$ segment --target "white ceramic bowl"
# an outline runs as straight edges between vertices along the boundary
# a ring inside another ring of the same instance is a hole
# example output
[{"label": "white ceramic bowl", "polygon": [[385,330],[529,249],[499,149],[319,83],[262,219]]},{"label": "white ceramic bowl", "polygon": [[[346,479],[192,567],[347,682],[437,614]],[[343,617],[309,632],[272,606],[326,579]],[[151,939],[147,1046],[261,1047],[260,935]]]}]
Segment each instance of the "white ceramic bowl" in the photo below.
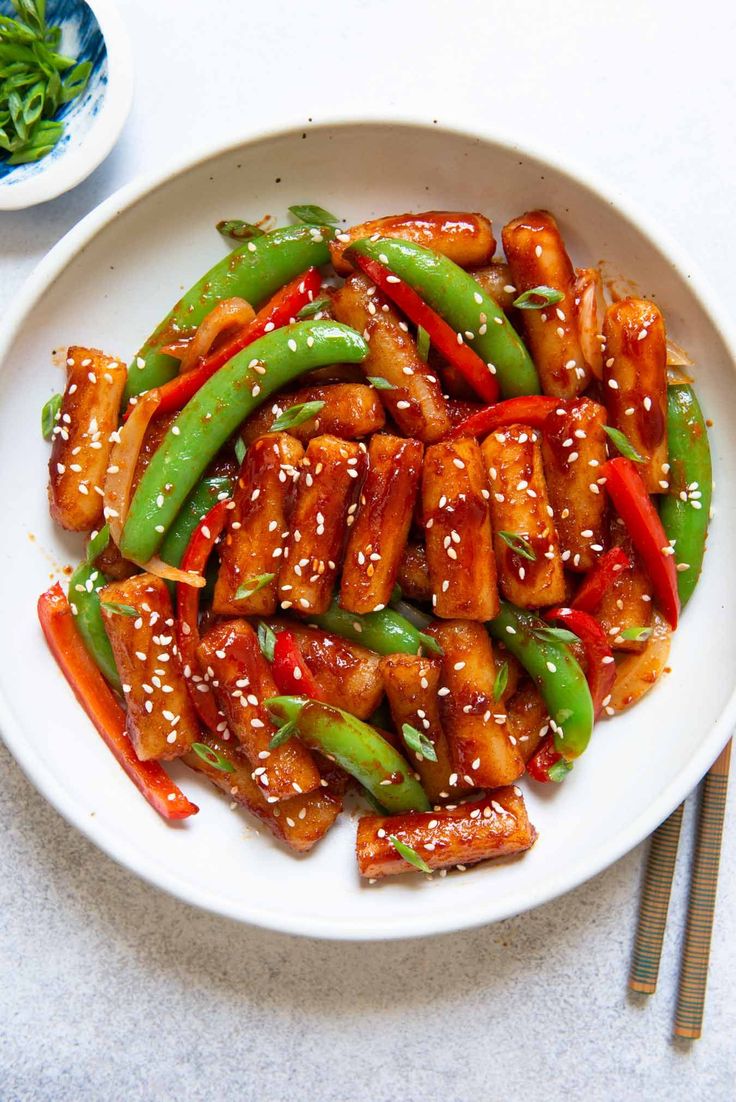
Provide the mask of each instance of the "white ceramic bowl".
[{"label": "white ceramic bowl", "polygon": [[[46,18],[48,26],[62,26],[61,52],[81,60],[90,60],[92,68],[87,86],[82,94],[63,108],[58,116],[64,124],[64,133],[52,152],[37,162],[13,166],[0,159],[0,210],[15,210],[30,207],[61,195],[86,179],[110,152],[118,138],[130,110],[133,87],[132,57],[126,28],[112,0],[46,0]],[[0,0],[0,12],[16,15],[7,0]]]},{"label": "white ceramic bowl", "polygon": [[[0,723],[4,738],[28,775],[60,812],[119,862],[179,897],[224,915],[271,928],[313,936],[375,939],[422,935],[487,923],[536,906],[602,870],[648,834],[691,790],[728,739],[736,710],[736,588],[730,583],[736,528],[736,391],[732,358],[712,311],[712,299],[687,262],[626,207],[550,161],[478,136],[412,124],[348,123],[270,134],[209,154],[166,176],[125,188],[82,221],[42,262],[7,318],[0,342],[0,516],[5,517],[2,556],[4,626],[0,667]],[[384,212],[438,208],[482,210],[500,227],[508,217],[542,204],[557,213],[572,256],[580,265],[603,258],[662,306],[673,336],[694,356],[697,389],[707,415],[715,420],[712,437],[717,483],[714,520],[703,577],[671,647],[672,673],[631,713],[598,726],[590,749],[563,785],[548,792],[525,784],[531,817],[541,833],[535,848],[521,858],[431,880],[406,876],[370,886],[358,882],[353,855],[355,824],[347,815],[310,856],[295,858],[181,766],[173,772],[202,812],[178,828],[163,823],[128,782],[78,707],[45,647],[35,616],[35,599],[64,564],[77,560],[81,542],[52,528],[44,495],[48,450],[39,433],[39,412],[45,400],[63,385],[63,350],[69,342],[101,346],[117,356],[129,356],[187,285],[224,252],[213,225],[221,218],[285,217],[288,204],[318,202],[353,222]]]}]

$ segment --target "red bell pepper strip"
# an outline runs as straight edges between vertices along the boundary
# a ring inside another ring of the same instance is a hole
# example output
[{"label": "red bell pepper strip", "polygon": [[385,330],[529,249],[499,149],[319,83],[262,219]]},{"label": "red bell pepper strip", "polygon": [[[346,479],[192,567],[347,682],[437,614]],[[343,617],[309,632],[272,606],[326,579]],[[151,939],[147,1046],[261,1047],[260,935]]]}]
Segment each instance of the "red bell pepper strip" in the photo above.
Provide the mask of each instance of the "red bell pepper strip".
[{"label": "red bell pepper strip", "polygon": [[316,267],[310,269],[285,286],[259,311],[255,318],[228,342],[202,360],[200,364],[190,371],[171,380],[160,388],[160,403],[157,411],[158,415],[175,412],[182,408],[207,380],[237,353],[267,333],[288,324],[304,306],[311,302],[321,286],[322,278]]},{"label": "red bell pepper strip", "polygon": [[56,584],[39,597],[37,608],[39,619],[50,650],[78,700],[117,761],[151,806],[163,817],[170,820],[180,820],[197,813],[199,808],[189,801],[158,762],[139,761],[126,732],[126,715],[86,649],[75,625],[70,605],[60,585]]},{"label": "red bell pepper strip", "polygon": [[547,612],[544,617],[548,621],[558,623],[576,635],[583,644],[586,661],[586,676],[593,703],[595,718],[599,716],[612,690],[616,674],[614,658],[604,631],[595,619],[586,612],[571,608],[560,607]]},{"label": "red bell pepper strip", "polygon": [[571,603],[571,608],[591,614],[597,612],[607,591],[615,578],[622,570],[631,569],[633,565],[628,555],[622,547],[614,547],[603,554],[593,569],[589,571]]},{"label": "red bell pepper strip", "polygon": [[[175,630],[179,657],[184,670],[194,671],[198,670],[197,649],[200,639],[198,624],[199,606],[199,589],[180,582],[177,586],[177,602]],[[181,569],[202,574],[214,546],[221,534],[226,521],[229,501],[223,500],[216,503],[201,520],[193,532],[181,562]],[[209,685],[204,681],[193,683],[190,675],[187,679],[188,690],[193,705],[203,723],[212,731],[216,731],[223,718],[219,712]]]},{"label": "red bell pepper strip", "polygon": [[322,698],[315,680],[304,658],[298,643],[292,632],[285,630],[277,633],[272,664],[272,674],[280,695],[298,695],[318,700]]},{"label": "red bell pepper strip", "polygon": [[413,288],[393,274],[382,264],[357,252],[350,258],[408,318],[427,332],[431,342],[445,359],[453,365],[473,389],[488,403],[494,403],[499,395],[499,384],[481,358],[444,319],[425,303]]},{"label": "red bell pepper strip", "polygon": [[[535,780],[542,783],[549,783],[556,778],[549,774],[552,767],[565,762],[562,756],[555,748],[553,735],[547,735],[527,763],[526,768],[527,773]],[[564,772],[557,779],[561,780]],[[564,763],[560,768],[564,768]]]},{"label": "red bell pepper strip", "polygon": [[495,405],[476,411],[455,427],[448,435],[448,439],[470,436],[486,436],[497,429],[516,424],[522,424],[541,430],[548,416],[557,409],[567,410],[565,401],[554,397],[538,395],[532,395],[508,399]]},{"label": "red bell pepper strip", "polygon": [[677,626],[680,607],[674,551],[668,541],[658,513],[653,505],[643,482],[634,464],[623,456],[607,461],[600,470],[606,480],[605,486],[614,507],[623,521],[649,575],[660,609],[674,632]]}]

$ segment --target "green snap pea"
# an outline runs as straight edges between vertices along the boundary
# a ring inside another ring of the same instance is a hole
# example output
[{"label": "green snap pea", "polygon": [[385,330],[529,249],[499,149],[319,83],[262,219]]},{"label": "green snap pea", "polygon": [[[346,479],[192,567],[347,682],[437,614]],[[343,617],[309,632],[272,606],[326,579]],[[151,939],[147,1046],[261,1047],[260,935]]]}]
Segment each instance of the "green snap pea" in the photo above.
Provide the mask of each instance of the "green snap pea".
[{"label": "green snap pea", "polygon": [[160,352],[161,348],[196,327],[220,300],[237,296],[243,298],[257,309],[283,285],[311,266],[320,266],[329,260],[329,241],[335,232],[331,227],[292,226],[275,230],[246,242],[216,264],[187,291],[137,353],[130,364],[124,400],[163,384],[176,375],[179,368],[179,360]]},{"label": "green snap pea", "polygon": [[487,295],[470,275],[448,258],[420,245],[396,239],[382,238],[377,240],[363,239],[354,243],[345,255],[356,252],[382,264],[415,290],[428,305],[459,333],[464,334],[468,344],[485,363],[494,365],[502,397],[508,398],[542,393],[539,378],[533,362],[523,342],[495,301]]},{"label": "green snap pea", "polygon": [[107,680],[118,692],[122,692],[122,686],[113,655],[112,648],[106,633],[100,606],[99,590],[107,584],[107,579],[93,564],[85,561],[78,566],[71,576],[69,586],[69,600],[75,619],[75,624],[89,653]]},{"label": "green snap pea", "polygon": [[277,722],[296,721],[296,734],[305,745],[330,756],[359,782],[388,813],[431,810],[431,805],[407,760],[370,726],[338,708],[316,701],[305,701],[298,697],[277,697],[267,701],[267,709]]},{"label": "green snap pea", "polygon": [[566,759],[575,759],[586,749],[593,729],[594,711],[590,691],[583,671],[566,644],[544,637],[544,633],[549,631],[549,625],[537,615],[502,601],[500,613],[485,626],[492,637],[503,643],[525,669],[537,686],[546,704],[551,720],[556,750]]},{"label": "green snap pea", "polygon": [[296,324],[270,332],[236,355],[205,383],[177,416],[143,474],[132,500],[120,542],[120,549],[125,557],[142,564],[155,555],[187,497],[213,458],[242,421],[275,392],[304,372],[334,363],[359,363],[367,356],[367,345],[363,338],[348,326],[332,321],[310,321]]},{"label": "green snap pea", "polygon": [[693,388],[687,384],[669,385],[667,420],[669,463],[669,491],[661,497],[660,516],[668,539],[674,542],[678,590],[682,608],[688,602],[699,580],[705,549],[712,495],[712,463],[705,421]]},{"label": "green snap pea", "polygon": [[436,640],[420,631],[407,619],[391,607],[365,614],[357,614],[342,609],[335,599],[327,612],[309,618],[309,623],[314,623],[322,629],[348,639],[382,655],[402,653],[416,655],[423,649],[431,653],[442,653]]},{"label": "green snap pea", "polygon": [[199,523],[206,514],[217,502],[221,494],[231,495],[235,481],[227,475],[204,475],[186,499],[161,545],[160,556],[163,561],[178,568],[193,533]]}]

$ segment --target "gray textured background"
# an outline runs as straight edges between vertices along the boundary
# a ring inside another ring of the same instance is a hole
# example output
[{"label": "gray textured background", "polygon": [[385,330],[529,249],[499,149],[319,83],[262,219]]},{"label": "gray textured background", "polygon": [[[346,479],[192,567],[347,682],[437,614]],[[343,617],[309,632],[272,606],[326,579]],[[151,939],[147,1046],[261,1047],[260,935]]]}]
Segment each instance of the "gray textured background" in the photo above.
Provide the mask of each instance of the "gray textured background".
[{"label": "gray textured background", "polygon": [[[45,804],[0,747],[0,1101],[95,1102],[234,1099],[252,1102],[424,1102],[521,1097],[530,1102],[584,1098],[589,1102],[625,1099],[730,1101],[736,1093],[736,939],[733,837],[726,837],[704,1038],[693,1045],[669,1040],[694,809],[689,805],[658,994],[650,1000],[626,997],[626,980],[641,874],[642,850],[637,850],[582,888],[535,912],[477,932],[383,945],[329,944],[267,934],[202,914],[147,887],[99,853]],[[236,0],[119,0],[135,44],[137,101],[121,142],[104,166],[72,194],[32,212],[0,215],[0,307],[9,301],[20,280],[63,232],[121,183],[198,140],[327,114],[395,113],[499,128],[586,162],[651,210],[705,267],[727,301],[736,299],[736,281],[728,249],[736,171],[731,48],[736,28],[733,10],[710,0],[700,4],[529,0],[521,6],[469,0],[460,9],[430,2],[281,3],[247,19]],[[707,52],[692,52],[707,35]]]}]

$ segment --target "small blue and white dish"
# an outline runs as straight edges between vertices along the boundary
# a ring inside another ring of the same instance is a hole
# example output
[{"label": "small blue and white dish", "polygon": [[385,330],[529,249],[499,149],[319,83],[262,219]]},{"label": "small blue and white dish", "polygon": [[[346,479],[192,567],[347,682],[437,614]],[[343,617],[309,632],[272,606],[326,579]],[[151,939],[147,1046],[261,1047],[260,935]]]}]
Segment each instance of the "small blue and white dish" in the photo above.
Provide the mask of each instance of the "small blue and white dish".
[{"label": "small blue and white dish", "polygon": [[[82,94],[63,107],[56,117],[64,123],[64,132],[56,146],[39,161],[11,166],[5,159],[0,159],[0,211],[26,208],[59,196],[84,180],[104,159],[117,141],[131,106],[133,85],[131,52],[127,32],[112,0],[46,0],[46,21],[51,26],[62,26],[61,52],[92,64],[88,83]],[[0,13],[16,16],[9,0],[0,0]]]}]

